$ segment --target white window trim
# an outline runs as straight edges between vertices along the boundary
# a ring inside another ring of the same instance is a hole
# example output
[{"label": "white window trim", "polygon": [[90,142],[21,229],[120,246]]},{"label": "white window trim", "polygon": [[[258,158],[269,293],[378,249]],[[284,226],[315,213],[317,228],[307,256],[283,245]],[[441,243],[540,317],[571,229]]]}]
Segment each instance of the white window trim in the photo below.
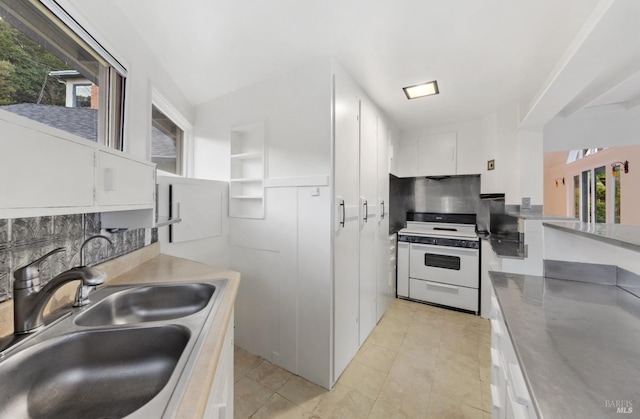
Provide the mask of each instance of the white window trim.
[{"label": "white window trim", "polygon": [[[183,132],[181,159],[180,163],[182,168],[182,172],[179,176],[191,178],[194,177],[194,142],[193,125],[156,89],[151,87],[151,104],[161,111],[175,123]],[[148,158],[151,160],[151,138],[149,138]],[[159,171],[163,174],[167,174],[165,171]]]},{"label": "white window trim", "polygon": [[123,77],[127,77],[127,71],[123,64],[98,42],[91,33],[97,33],[93,30],[89,31],[85,24],[81,24],[76,20],[77,12],[71,13],[68,2],[62,2],[63,6],[59,5],[59,1],[49,0],[38,0],[66,25],[80,38],[99,55],[112,67],[118,71]]}]

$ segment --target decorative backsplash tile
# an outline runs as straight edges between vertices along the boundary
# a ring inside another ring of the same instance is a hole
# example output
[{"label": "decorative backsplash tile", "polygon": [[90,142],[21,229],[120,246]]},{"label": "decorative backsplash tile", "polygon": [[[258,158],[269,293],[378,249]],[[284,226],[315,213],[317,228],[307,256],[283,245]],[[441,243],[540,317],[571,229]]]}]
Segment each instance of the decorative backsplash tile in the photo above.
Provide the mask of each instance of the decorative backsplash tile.
[{"label": "decorative backsplash tile", "polygon": [[44,217],[20,218],[11,220],[11,236],[10,241],[12,245],[30,244],[51,239],[53,235],[53,217],[49,216]]},{"label": "decorative backsplash tile", "polygon": [[8,226],[9,224],[6,219],[0,219],[0,251],[8,246],[9,235],[8,234]]},{"label": "decorative backsplash tile", "polygon": [[101,230],[100,213],[9,219],[0,219],[0,302],[11,297],[13,271],[30,263],[58,247],[66,249],[49,257],[43,261],[40,267],[41,284],[44,284],[58,274],[81,264],[80,251],[85,240],[99,233],[109,238],[114,245],[103,239],[93,239],[84,248],[84,264],[94,265],[125,254],[157,241],[157,229],[137,229]]}]

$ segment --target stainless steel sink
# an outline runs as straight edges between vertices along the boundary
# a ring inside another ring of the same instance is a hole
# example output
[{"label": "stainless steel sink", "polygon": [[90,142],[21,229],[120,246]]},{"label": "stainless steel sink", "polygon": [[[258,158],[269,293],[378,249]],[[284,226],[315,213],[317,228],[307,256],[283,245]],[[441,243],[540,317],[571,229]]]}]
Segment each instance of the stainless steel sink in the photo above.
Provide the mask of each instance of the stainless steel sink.
[{"label": "stainless steel sink", "polygon": [[0,354],[0,418],[117,418],[126,417],[131,419],[170,418],[174,416],[217,311],[226,287],[227,279],[173,284],[106,286],[91,294],[92,303],[88,306],[74,309],[70,315],[36,333],[31,334]]},{"label": "stainless steel sink", "polygon": [[181,326],[169,325],[165,326],[111,330],[80,331],[48,340],[22,351],[1,364],[1,375],[7,379],[0,380],[0,392],[3,402],[0,408],[0,417],[15,418],[121,418],[135,411],[150,401],[167,383],[189,340],[190,334],[188,329]]},{"label": "stainless steel sink", "polygon": [[103,299],[84,312],[77,316],[75,324],[83,326],[98,326],[128,324],[176,319],[196,313],[206,307],[216,288],[214,284],[202,283],[192,283],[190,284],[179,284],[144,286],[122,290]]}]

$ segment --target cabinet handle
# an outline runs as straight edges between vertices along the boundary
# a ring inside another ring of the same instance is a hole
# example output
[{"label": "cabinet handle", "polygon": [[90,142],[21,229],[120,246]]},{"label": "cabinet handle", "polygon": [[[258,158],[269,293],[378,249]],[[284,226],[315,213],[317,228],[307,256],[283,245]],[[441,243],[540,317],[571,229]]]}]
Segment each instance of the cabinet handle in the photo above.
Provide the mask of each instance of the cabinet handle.
[{"label": "cabinet handle", "polygon": [[383,201],[381,201],[381,220],[383,220],[385,216],[385,202]]},{"label": "cabinet handle", "polygon": [[343,200],[341,200],[340,204],[342,216],[340,223],[340,225],[343,229],[345,226],[346,213],[345,206],[345,201]]},{"label": "cabinet handle", "polygon": [[364,208],[364,222],[367,223],[368,219],[368,204],[367,200],[364,200],[363,206]]}]

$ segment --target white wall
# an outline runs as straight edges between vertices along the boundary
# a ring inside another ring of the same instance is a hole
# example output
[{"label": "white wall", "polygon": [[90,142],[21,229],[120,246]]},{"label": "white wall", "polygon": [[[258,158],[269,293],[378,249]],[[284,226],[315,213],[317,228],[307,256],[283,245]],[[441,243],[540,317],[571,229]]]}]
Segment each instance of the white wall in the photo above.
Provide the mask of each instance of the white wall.
[{"label": "white wall", "polygon": [[115,3],[96,0],[58,0],[59,4],[127,69],[125,116],[125,151],[135,156],[150,160],[151,122],[151,88],[155,89],[182,114],[187,121],[193,122],[194,109],[187,98],[179,89],[171,77],[152,53],[138,33],[135,24],[128,21]]},{"label": "white wall", "polygon": [[[330,322],[332,286],[331,263],[331,199],[329,183],[331,172],[331,113],[332,91],[331,60],[323,60],[197,106],[195,129],[196,175],[213,179],[229,180],[230,131],[233,127],[261,121],[265,125],[266,180],[279,179],[282,186],[265,188],[265,219],[230,219],[230,266],[243,275],[236,303],[236,344],[316,383],[328,387],[330,383]],[[318,179],[318,186],[306,185],[311,176]]]}]

